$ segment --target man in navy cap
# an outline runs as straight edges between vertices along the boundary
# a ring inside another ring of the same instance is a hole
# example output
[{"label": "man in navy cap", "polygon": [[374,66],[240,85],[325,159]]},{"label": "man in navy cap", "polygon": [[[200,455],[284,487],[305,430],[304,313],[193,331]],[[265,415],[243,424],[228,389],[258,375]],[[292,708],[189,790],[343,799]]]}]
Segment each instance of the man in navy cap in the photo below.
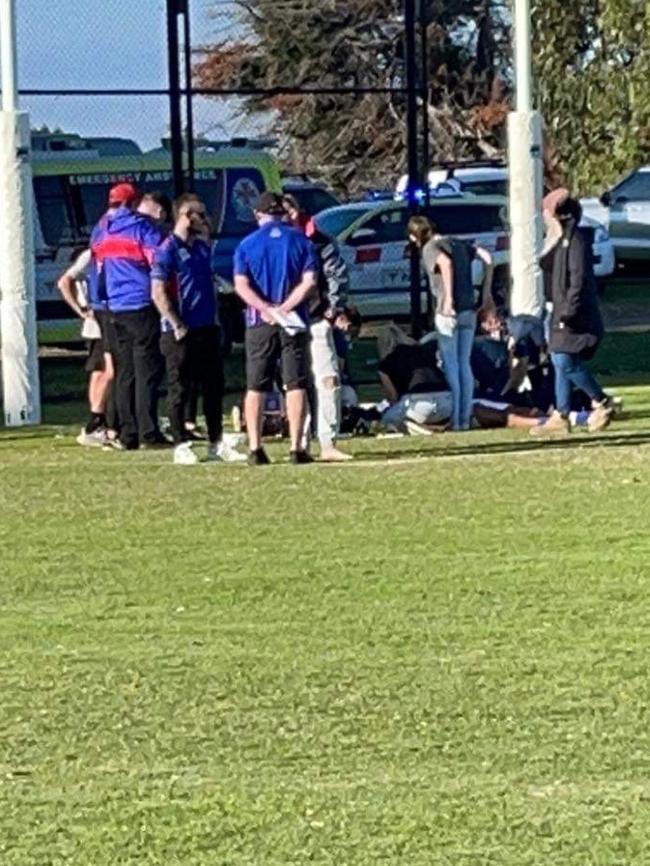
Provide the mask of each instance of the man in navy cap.
[{"label": "man in navy cap", "polygon": [[318,261],[314,246],[302,233],[283,221],[285,210],[282,196],[271,192],[264,192],[256,205],[255,213],[259,228],[241,242],[236,251],[234,260],[235,290],[247,306],[246,358],[247,388],[245,411],[250,450],[249,461],[250,465],[263,465],[269,462],[261,443],[262,416],[265,394],[272,388],[277,366],[280,361],[283,385],[287,393],[287,406],[291,443],[291,462],[299,465],[313,461],[301,444],[306,408],[306,390],[309,378],[309,325],[308,302],[317,285]]}]

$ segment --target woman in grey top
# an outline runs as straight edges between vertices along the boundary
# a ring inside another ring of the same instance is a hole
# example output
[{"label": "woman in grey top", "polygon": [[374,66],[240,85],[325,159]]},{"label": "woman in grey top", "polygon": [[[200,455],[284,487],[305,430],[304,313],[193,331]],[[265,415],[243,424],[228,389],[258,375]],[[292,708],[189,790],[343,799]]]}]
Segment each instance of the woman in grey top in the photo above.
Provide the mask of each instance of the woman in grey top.
[{"label": "woman in grey top", "polygon": [[425,216],[414,216],[409,221],[408,227],[409,239],[421,250],[423,263],[436,303],[435,322],[444,371],[450,387],[453,403],[452,430],[468,430],[471,424],[474,381],[470,360],[476,327],[474,288],[472,278],[472,260],[479,257],[486,266],[485,278],[483,288],[483,306],[493,304],[491,289],[493,273],[493,261],[489,250],[456,239],[442,236],[435,225]]}]

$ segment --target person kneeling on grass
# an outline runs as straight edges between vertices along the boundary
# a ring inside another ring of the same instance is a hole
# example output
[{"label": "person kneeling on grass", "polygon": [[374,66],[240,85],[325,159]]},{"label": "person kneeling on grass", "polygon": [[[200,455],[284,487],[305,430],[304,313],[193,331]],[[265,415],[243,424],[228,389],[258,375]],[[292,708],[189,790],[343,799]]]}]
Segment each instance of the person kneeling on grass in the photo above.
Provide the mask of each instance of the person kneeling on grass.
[{"label": "person kneeling on grass", "polygon": [[380,381],[384,394],[391,405],[383,413],[381,423],[390,429],[415,433],[429,433],[422,426],[448,424],[453,412],[453,398],[446,379],[438,364],[437,343],[434,339],[421,344],[397,343],[388,354],[381,358],[378,368]]},{"label": "person kneeling on grass", "polygon": [[[389,429],[408,432],[414,435],[430,435],[436,427],[440,430],[449,424],[453,415],[453,399],[446,380],[438,362],[438,350],[436,340],[430,339],[424,343],[412,345],[406,344],[397,344],[390,353],[379,362],[379,376],[383,391],[391,405],[382,415],[381,424]],[[531,412],[524,410],[519,411],[507,404],[475,399],[472,404],[475,421],[480,427],[532,427],[539,423]]]},{"label": "person kneeling on grass", "polygon": [[174,463],[184,465],[198,464],[185,424],[192,388],[201,390],[209,440],[208,460],[216,462],[246,461],[245,455],[237,453],[222,441],[223,364],[221,354],[217,302],[211,266],[211,252],[209,242],[209,223],[204,203],[194,194],[185,194],[176,200],[174,207],[175,223],[173,233],[163,243],[156,254],[152,271],[152,297],[162,319],[160,345],[166,364],[168,387],[168,404],[174,447]]}]

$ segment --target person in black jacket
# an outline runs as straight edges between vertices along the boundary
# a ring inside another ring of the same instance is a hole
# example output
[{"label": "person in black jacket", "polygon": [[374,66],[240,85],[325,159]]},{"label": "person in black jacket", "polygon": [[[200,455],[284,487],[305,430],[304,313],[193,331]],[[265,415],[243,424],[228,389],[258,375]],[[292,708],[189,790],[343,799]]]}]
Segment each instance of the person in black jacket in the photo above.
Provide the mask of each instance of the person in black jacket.
[{"label": "person in black jacket", "polygon": [[283,200],[288,220],[297,228],[305,233],[316,249],[319,265],[317,286],[309,307],[311,343],[310,350],[313,388],[310,401],[316,420],[316,435],[319,442],[321,460],[328,462],[343,462],[353,458],[336,447],[341,421],[341,379],[333,329],[338,314],[345,304],[349,283],[348,269],[335,240],[320,230],[316,221],[302,210],[293,195],[285,194]]},{"label": "person in black jacket", "polygon": [[590,239],[579,225],[582,214],[580,202],[568,196],[556,196],[551,203],[552,210],[546,210],[545,216],[551,240],[542,259],[542,266],[547,273],[552,307],[549,347],[555,374],[555,411],[546,424],[535,429],[536,436],[569,433],[569,416],[573,387],[583,392],[591,399],[591,407],[603,423],[590,425],[590,429],[602,429],[609,421],[611,410],[607,396],[585,364],[595,353],[604,333],[603,321],[600,312]]}]

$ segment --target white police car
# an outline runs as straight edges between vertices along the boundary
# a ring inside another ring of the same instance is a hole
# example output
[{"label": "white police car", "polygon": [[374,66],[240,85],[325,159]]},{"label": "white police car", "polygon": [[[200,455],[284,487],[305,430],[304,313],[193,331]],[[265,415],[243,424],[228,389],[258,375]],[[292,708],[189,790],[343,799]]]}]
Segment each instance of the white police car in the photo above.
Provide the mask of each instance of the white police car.
[{"label": "white police car", "polygon": [[[430,170],[428,177],[430,189],[440,189],[442,185],[454,190],[459,194],[469,194],[480,196],[508,195],[508,168],[493,161],[486,161],[483,165],[480,161],[474,164],[451,164]],[[622,236],[620,209],[612,209],[612,220],[610,224],[611,238],[607,227],[608,221],[602,217],[603,207],[596,213],[592,200],[582,201],[584,212],[581,226],[593,232],[594,271],[597,278],[602,279],[609,277],[614,272],[616,264],[615,250],[619,253],[619,241],[615,233],[614,224],[618,234]],[[647,182],[649,188],[647,192],[647,211],[648,221],[645,227],[647,256],[650,257],[650,167],[648,167]],[[403,197],[407,187],[408,179],[404,174],[398,181],[395,197]],[[629,233],[643,234],[630,224]],[[628,248],[634,247],[638,242],[630,238]]]},{"label": "white police car", "polygon": [[[409,247],[407,236],[409,209],[405,201],[356,202],[324,210],[315,218],[319,228],[337,240],[350,273],[350,302],[355,304],[365,317],[392,317],[408,315],[410,307],[409,288],[410,282]],[[478,198],[473,196],[454,195],[447,197],[432,197],[428,213],[442,233],[479,244],[493,253],[495,264],[495,286],[504,288],[508,281],[508,237],[503,219],[506,202],[502,197]],[[477,261],[473,274],[475,285],[480,286],[483,273],[481,263]],[[423,283],[423,310],[426,302],[426,283]]]}]

